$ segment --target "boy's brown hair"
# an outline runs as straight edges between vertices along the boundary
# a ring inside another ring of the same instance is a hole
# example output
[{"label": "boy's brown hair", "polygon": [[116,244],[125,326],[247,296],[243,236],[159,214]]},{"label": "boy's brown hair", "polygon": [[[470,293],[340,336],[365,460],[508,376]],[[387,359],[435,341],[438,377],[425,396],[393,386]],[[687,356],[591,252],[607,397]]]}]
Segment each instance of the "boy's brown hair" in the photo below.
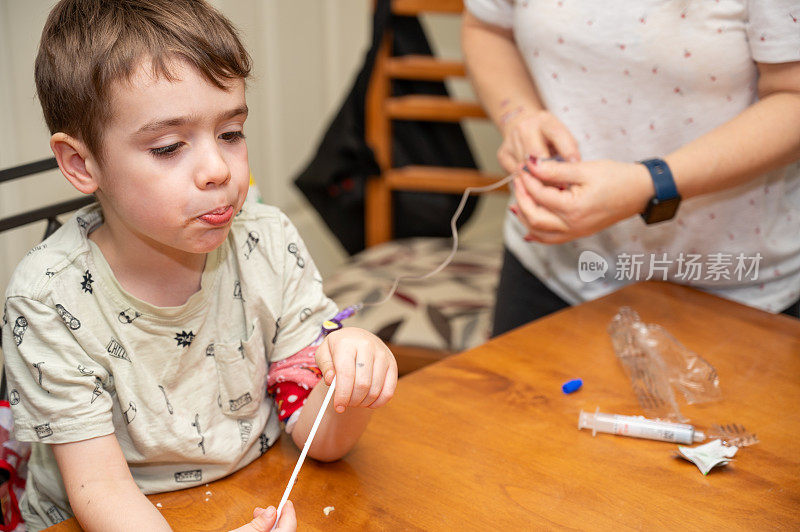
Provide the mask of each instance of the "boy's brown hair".
[{"label": "boy's brown hair", "polygon": [[226,80],[249,77],[252,61],[239,39],[236,29],[222,14],[202,0],[61,0],[50,13],[43,31],[35,64],[35,80],[46,123],[51,133],[64,132],[83,141],[96,157],[102,161],[102,130],[111,118],[110,86],[117,80],[128,81],[142,59],[151,59],[153,73],[174,81],[170,66],[172,60],[182,59],[194,66],[214,85],[224,89]]}]

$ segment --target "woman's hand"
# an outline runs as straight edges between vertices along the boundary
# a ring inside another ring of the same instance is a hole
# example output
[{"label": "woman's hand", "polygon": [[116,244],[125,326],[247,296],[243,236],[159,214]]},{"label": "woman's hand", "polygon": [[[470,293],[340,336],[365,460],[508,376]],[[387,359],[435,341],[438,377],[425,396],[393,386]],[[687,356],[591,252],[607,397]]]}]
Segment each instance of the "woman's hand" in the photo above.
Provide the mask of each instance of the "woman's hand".
[{"label": "woman's hand", "polygon": [[498,160],[506,172],[511,173],[518,171],[522,165],[527,163],[530,156],[539,159],[543,159],[559,155],[566,161],[575,162],[581,159],[577,142],[564,124],[547,110],[530,111],[520,107],[503,112],[501,119],[501,128],[503,136],[503,141],[497,153]]},{"label": "woman's hand", "polygon": [[540,161],[534,164],[531,160],[526,166],[527,172],[518,172],[515,181],[515,196],[518,202],[510,208],[529,230],[526,240],[550,244],[562,243],[595,233],[619,221],[642,212],[648,201],[654,194],[654,188],[648,171],[644,165],[606,160],[584,162],[568,162]]}]

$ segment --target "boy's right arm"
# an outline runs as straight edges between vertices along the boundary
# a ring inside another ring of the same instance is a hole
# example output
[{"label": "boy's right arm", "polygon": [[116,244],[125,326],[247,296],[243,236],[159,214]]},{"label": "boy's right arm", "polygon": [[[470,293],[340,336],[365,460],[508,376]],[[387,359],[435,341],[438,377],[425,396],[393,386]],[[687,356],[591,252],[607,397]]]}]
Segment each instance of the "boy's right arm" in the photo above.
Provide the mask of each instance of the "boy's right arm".
[{"label": "boy's right arm", "polygon": [[53,444],[52,449],[61,473],[73,512],[85,531],[115,531],[130,530],[139,532],[145,531],[171,530],[166,520],[141,491],[134,481],[115,435],[111,434],[72,443]]},{"label": "boy's right arm", "polygon": [[[171,529],[166,520],[141,491],[133,479],[126,461],[115,435],[111,434],[77,442],[51,445],[62,476],[72,510],[84,530],[90,531],[167,531]],[[258,508],[254,511],[253,520],[233,532],[268,532],[273,529],[276,516],[275,507],[266,509]],[[296,530],[296,519],[292,503],[288,500],[275,532],[292,532]]]}]

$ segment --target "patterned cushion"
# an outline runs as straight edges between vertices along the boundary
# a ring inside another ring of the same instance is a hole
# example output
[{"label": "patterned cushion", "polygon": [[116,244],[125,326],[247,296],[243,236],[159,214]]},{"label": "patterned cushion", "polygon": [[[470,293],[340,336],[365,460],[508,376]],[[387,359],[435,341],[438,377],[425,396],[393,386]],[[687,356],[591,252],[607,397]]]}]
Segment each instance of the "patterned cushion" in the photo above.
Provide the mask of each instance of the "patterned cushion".
[{"label": "patterned cushion", "polygon": [[[496,287],[502,258],[502,242],[461,244],[452,262],[442,271],[427,279],[401,279],[397,292],[385,303],[375,306],[366,306],[353,317],[347,320],[346,325],[361,327],[374,333],[386,342],[395,344],[458,352],[465,350],[485,342],[489,338]],[[415,238],[390,242],[370,248],[354,256],[347,265],[324,281],[325,291],[341,308],[361,302],[367,303],[380,301],[386,296],[395,278],[402,275],[421,276],[430,272],[442,263],[450,252],[452,244],[450,238]]]}]

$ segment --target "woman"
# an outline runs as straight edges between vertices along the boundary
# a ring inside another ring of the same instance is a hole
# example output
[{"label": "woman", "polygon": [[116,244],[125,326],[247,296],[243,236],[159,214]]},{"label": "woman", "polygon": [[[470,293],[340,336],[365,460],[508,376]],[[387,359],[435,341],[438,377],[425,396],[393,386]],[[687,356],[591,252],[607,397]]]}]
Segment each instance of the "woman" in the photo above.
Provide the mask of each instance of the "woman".
[{"label": "woman", "polygon": [[[771,312],[785,311],[797,316],[800,297],[800,82],[800,4],[795,0],[723,0],[699,2],[668,0],[594,2],[590,0],[467,0],[461,37],[466,63],[478,96],[504,136],[497,156],[506,171],[516,173],[514,195],[504,230],[506,250],[496,306],[494,335],[563,307],[599,297],[628,283],[651,278],[690,285]],[[558,155],[566,162],[546,159]]]}]

